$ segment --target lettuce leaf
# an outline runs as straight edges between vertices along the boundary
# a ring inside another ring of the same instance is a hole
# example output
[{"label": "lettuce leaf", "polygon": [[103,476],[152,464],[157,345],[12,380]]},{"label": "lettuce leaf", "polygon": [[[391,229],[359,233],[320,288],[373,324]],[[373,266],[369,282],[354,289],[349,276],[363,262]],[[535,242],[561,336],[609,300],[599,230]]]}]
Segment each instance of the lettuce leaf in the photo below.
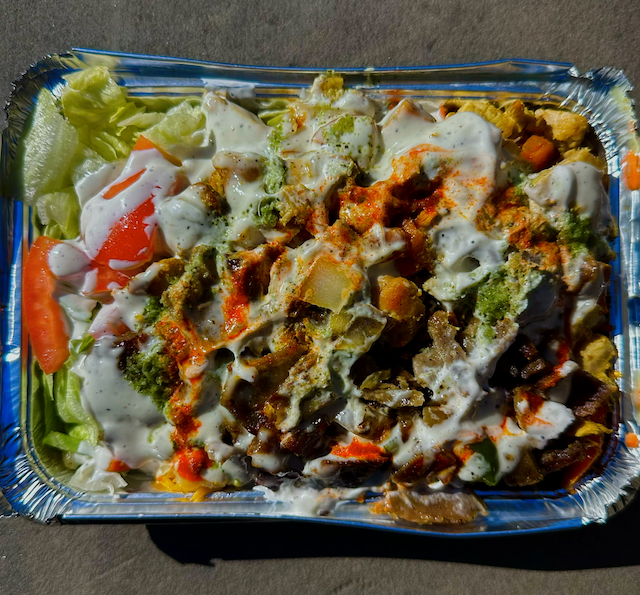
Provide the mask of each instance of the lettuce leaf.
[{"label": "lettuce leaf", "polygon": [[80,143],[76,157],[76,162],[71,173],[72,181],[74,185],[87,176],[98,171],[102,167],[108,162],[96,152],[85,145]]},{"label": "lettuce leaf", "polygon": [[[57,411],[61,420],[68,424],[75,426],[82,425],[82,435],[93,445],[97,444],[99,433],[99,428],[97,422],[85,410],[82,405],[80,398],[81,379],[78,375],[70,371],[65,366],[55,374],[54,383],[55,399]],[[73,426],[69,431],[74,431]]]},{"label": "lettuce leaf", "polygon": [[163,114],[146,114],[146,107],[138,104],[128,97],[126,90],[117,84],[106,67],[94,67],[77,72],[65,77],[67,84],[62,90],[61,101],[63,112],[69,121],[78,130],[80,142],[107,162],[128,157],[140,132],[159,122],[163,118]]},{"label": "lettuce leaf", "polygon": [[498,476],[500,469],[499,458],[497,448],[491,439],[487,436],[480,442],[467,445],[476,453],[482,456],[488,464],[489,468],[481,479],[489,486],[495,486],[499,480]]},{"label": "lettuce leaf", "polygon": [[37,198],[45,194],[59,191],[70,184],[70,169],[74,160],[79,143],[79,135],[72,125],[60,114],[53,96],[48,89],[44,88],[39,93],[30,128],[25,136],[23,147],[22,164],[23,199],[29,204],[33,204]]},{"label": "lettuce leaf", "polygon": [[162,120],[147,130],[143,135],[150,141],[160,146],[167,148],[178,144],[196,147],[203,145],[206,139],[206,134],[204,129],[205,117],[199,106],[192,106],[189,101],[185,101],[168,111]]},{"label": "lettuce leaf", "polygon": [[127,98],[125,90],[114,81],[106,67],[99,66],[82,70],[65,77],[67,84],[63,89],[61,96],[61,100],[64,113],[69,122],[76,127],[87,126],[103,128],[106,122],[113,123],[114,116],[127,105]]},{"label": "lettuce leaf", "polygon": [[39,220],[44,227],[43,234],[56,239],[71,239],[75,238],[79,235],[80,209],[79,202],[73,187],[69,187],[59,192],[50,193],[40,197],[37,201],[37,211]]},{"label": "lettuce leaf", "polygon": [[81,138],[86,141],[89,147],[101,157],[107,161],[113,161],[126,158],[130,154],[133,143],[128,144],[113,134],[106,130],[101,130],[90,132],[85,128],[81,130]]},{"label": "lettuce leaf", "polygon": [[52,431],[46,435],[43,441],[44,444],[63,451],[72,452],[77,452],[82,440],[60,432]]},{"label": "lettuce leaf", "polygon": [[52,448],[50,444],[45,442],[45,437],[55,432],[63,432],[65,428],[57,413],[53,396],[53,376],[46,376],[38,364],[33,362],[31,378],[31,404],[32,408],[31,429],[36,450],[43,464],[51,472],[62,479],[71,477],[71,473],[65,466],[60,455],[60,450]]},{"label": "lettuce leaf", "polygon": [[[81,442],[86,441],[95,446],[99,441],[100,430],[96,420],[83,408],[80,397],[81,378],[69,370],[69,362],[53,375],[45,375],[38,364],[34,363],[32,375],[33,434],[35,444],[46,465],[58,473],[66,471],[62,460],[44,447],[51,447],[62,452],[77,452]],[[78,351],[89,346],[89,340],[81,340],[77,346]]]},{"label": "lettuce leaf", "polygon": [[185,101],[194,106],[200,105],[201,100],[201,96],[190,96],[186,97],[182,96],[163,96],[150,95],[146,96],[137,96],[131,98],[137,106],[145,108],[149,112],[153,112],[166,113],[172,108],[177,106]]}]

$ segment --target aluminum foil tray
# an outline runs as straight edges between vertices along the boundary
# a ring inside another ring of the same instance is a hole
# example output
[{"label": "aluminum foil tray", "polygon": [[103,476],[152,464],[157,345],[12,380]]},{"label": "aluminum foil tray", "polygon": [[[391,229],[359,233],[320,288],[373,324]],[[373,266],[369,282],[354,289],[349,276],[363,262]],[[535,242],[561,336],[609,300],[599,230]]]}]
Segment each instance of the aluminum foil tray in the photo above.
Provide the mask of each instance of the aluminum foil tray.
[{"label": "aluminum foil tray", "polygon": [[242,518],[288,519],[292,518],[442,535],[472,536],[555,530],[603,521],[627,504],[640,484],[640,449],[626,446],[625,434],[639,432],[632,400],[640,385],[640,278],[640,191],[627,188],[622,171],[626,154],[638,151],[635,116],[627,94],[631,86],[621,71],[605,67],[582,75],[570,64],[517,60],[449,66],[373,69],[369,68],[339,69],[347,85],[365,88],[373,97],[385,96],[442,99],[454,97],[501,99],[512,98],[565,106],[587,116],[606,153],[612,211],[621,231],[613,246],[618,257],[611,265],[612,335],[620,356],[617,363],[622,397],[614,419],[613,433],[603,460],[604,472],[585,478],[575,493],[494,490],[481,492],[490,513],[471,523],[457,526],[419,526],[392,522],[391,518],[369,512],[369,500],[343,502],[327,517],[310,517],[298,511],[293,503],[272,502],[256,491],[218,492],[201,502],[192,502],[176,493],[138,492],[108,496],[82,493],[66,486],[48,472],[36,452],[31,431],[32,413],[29,403],[29,348],[21,317],[21,270],[31,233],[29,209],[10,192],[17,147],[40,88],[46,87],[57,93],[64,75],[87,66],[108,65],[117,81],[135,95],[169,94],[190,96],[209,85],[228,88],[232,94],[256,93],[259,97],[291,96],[310,83],[321,69],[254,67],[77,49],[65,54],[48,56],[30,68],[16,83],[6,108],[7,123],[2,135],[0,159],[0,294],[2,342],[0,424],[0,502],[0,514],[28,516],[39,521],[90,522],[181,520],[185,521]]}]

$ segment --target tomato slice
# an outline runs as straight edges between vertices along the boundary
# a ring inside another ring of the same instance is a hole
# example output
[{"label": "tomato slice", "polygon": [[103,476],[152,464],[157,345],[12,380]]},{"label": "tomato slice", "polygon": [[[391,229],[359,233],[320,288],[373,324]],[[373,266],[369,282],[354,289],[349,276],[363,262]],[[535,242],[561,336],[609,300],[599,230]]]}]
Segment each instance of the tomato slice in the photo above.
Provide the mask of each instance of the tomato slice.
[{"label": "tomato slice", "polygon": [[57,284],[48,262],[50,250],[61,242],[45,236],[40,236],[34,243],[25,261],[23,272],[22,305],[24,318],[34,353],[43,371],[48,375],[60,369],[69,356],[69,336],[65,322],[63,309],[53,296]]},{"label": "tomato slice", "polygon": [[202,481],[202,471],[210,467],[212,463],[204,449],[199,447],[187,447],[176,454],[177,462],[176,469],[180,476],[189,481],[194,482]]},{"label": "tomato slice", "polygon": [[113,289],[112,284],[117,284],[119,288],[124,287],[128,282],[132,276],[131,271],[119,271],[103,265],[97,264],[94,268],[97,272],[96,286],[91,293],[94,294],[109,292]]},{"label": "tomato slice", "polygon": [[111,260],[117,260],[131,263],[130,268],[136,268],[150,260],[153,256],[153,250],[155,238],[155,225],[150,234],[147,232],[148,224],[144,221],[154,213],[153,194],[131,212],[121,218],[111,229],[109,236],[95,258],[95,262],[108,267]]}]

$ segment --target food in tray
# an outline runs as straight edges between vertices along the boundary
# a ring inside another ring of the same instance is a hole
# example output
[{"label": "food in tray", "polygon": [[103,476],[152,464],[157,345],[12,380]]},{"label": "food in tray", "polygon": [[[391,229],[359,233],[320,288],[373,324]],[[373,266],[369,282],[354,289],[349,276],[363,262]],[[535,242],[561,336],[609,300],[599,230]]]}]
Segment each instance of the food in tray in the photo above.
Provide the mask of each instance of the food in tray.
[{"label": "food in tray", "polygon": [[145,478],[158,490],[190,493],[196,501],[217,490],[255,487],[272,496],[308,489],[339,498],[378,492],[372,510],[414,523],[465,522],[484,512],[482,486],[572,488],[598,461],[611,427],[611,412],[618,394],[613,369],[616,352],[607,335],[607,290],[613,254],[605,240],[616,232],[609,210],[604,163],[597,155],[586,117],[553,107],[467,99],[422,102],[345,88],[341,77],[328,72],[293,99],[234,99],[223,90],[208,90],[200,98],[133,97],[115,83],[106,68],[97,67],[70,74],[57,95],[42,89],[23,147],[24,199],[34,206],[35,239],[23,267],[23,312],[35,358],[32,379],[35,439],[43,459],[71,486],[88,492],[136,489]]}]

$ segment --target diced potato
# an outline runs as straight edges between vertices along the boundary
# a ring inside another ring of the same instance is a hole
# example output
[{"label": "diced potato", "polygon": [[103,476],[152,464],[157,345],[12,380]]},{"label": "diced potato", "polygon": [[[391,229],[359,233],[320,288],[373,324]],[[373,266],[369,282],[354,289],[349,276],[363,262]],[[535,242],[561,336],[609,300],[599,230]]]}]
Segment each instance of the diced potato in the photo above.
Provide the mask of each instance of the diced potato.
[{"label": "diced potato", "polygon": [[585,147],[574,149],[570,149],[564,153],[562,162],[558,165],[566,165],[575,162],[583,162],[588,163],[593,166],[602,171],[606,171],[606,164],[604,160],[592,154],[589,149]]},{"label": "diced potato", "polygon": [[596,334],[580,350],[580,359],[584,370],[610,386],[616,386],[615,380],[611,377],[613,370],[613,363],[617,355],[617,351],[609,339],[605,336]]},{"label": "diced potato", "polygon": [[493,124],[501,130],[504,137],[509,139],[514,133],[514,130],[517,134],[521,129],[512,112],[505,112],[494,106],[491,102],[484,100],[466,100],[468,101],[456,102],[459,106],[458,112],[472,112],[477,114],[487,121]]},{"label": "diced potato", "polygon": [[406,345],[414,336],[425,314],[425,307],[421,297],[422,291],[411,281],[403,277],[381,276],[378,280],[378,290],[374,293],[373,300],[374,305],[391,318],[395,324],[389,327],[387,339],[392,346],[399,347]]},{"label": "diced potato", "polygon": [[312,208],[310,203],[309,192],[302,184],[294,186],[286,186],[282,189],[282,193],[280,201],[280,223],[285,226],[291,223],[296,226],[303,226],[312,214]]},{"label": "diced potato", "polygon": [[330,310],[337,313],[347,304],[350,296],[356,289],[356,283],[345,267],[328,257],[320,257],[313,264],[308,275],[300,287],[300,298],[307,303]]},{"label": "diced potato", "polygon": [[552,109],[537,109],[535,115],[541,117],[551,129],[553,140],[563,144],[560,148],[571,149],[580,145],[588,129],[588,122],[587,118],[581,115],[570,112]]},{"label": "diced potato", "polygon": [[503,108],[505,115],[512,119],[514,124],[511,136],[514,137],[518,136],[533,119],[535,119],[533,112],[525,106],[523,102],[519,99],[510,103]]}]

